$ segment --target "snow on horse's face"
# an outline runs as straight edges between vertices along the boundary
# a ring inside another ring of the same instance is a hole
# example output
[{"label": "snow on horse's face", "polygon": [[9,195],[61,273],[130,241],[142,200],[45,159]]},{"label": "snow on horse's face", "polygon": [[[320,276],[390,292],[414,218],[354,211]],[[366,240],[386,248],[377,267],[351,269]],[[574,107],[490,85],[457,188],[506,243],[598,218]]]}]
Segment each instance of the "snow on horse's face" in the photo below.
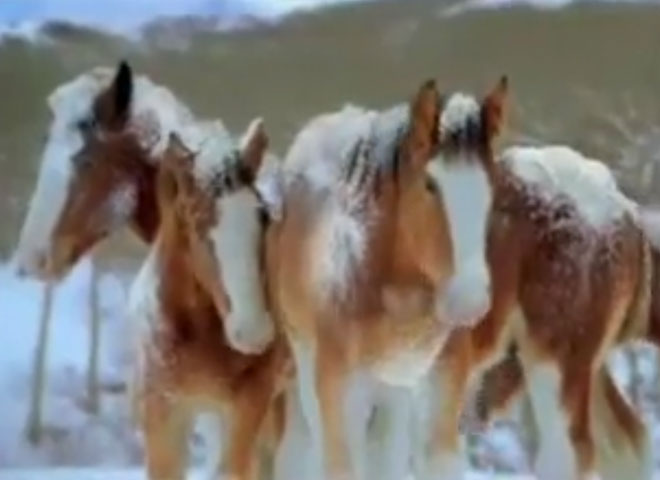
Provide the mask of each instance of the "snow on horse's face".
[{"label": "snow on horse's face", "polygon": [[160,206],[164,220],[171,214],[176,215],[175,228],[183,230],[186,241],[181,245],[175,244],[176,252],[188,256],[197,281],[213,300],[219,315],[223,320],[226,335],[231,344],[240,351],[248,354],[261,352],[273,340],[274,328],[268,316],[264,294],[262,250],[264,230],[268,214],[257,184],[260,169],[268,142],[261,120],[253,120],[237,147],[220,124],[201,125],[183,132],[182,138],[172,134],[160,171],[157,186]]},{"label": "snow on horse's face", "polygon": [[131,222],[145,239],[149,240],[158,224],[158,214],[153,193],[153,183],[157,162],[165,147],[169,133],[177,131],[193,117],[166,89],[141,76],[135,78],[127,64],[122,63],[116,71],[105,68],[93,69],[58,87],[48,98],[52,119],[42,157],[38,179],[23,226],[15,257],[20,272],[45,278],[57,278],[67,273],[77,260],[107,235]]}]

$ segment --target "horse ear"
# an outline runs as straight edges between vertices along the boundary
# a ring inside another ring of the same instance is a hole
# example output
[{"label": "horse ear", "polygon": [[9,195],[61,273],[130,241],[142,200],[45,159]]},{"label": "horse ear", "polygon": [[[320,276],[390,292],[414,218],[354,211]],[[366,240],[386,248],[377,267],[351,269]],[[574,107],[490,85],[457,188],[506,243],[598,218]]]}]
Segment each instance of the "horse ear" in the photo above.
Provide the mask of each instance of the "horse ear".
[{"label": "horse ear", "polygon": [[94,112],[97,119],[101,125],[110,130],[121,130],[125,125],[129,114],[133,93],[133,74],[131,68],[124,60],[119,65],[111,83],[105,92],[97,98],[94,108]]},{"label": "horse ear", "polygon": [[189,149],[185,146],[180,138],[176,133],[173,132],[169,134],[167,148],[168,156],[173,160],[187,158],[189,158],[192,154]]},{"label": "horse ear", "polygon": [[117,71],[111,88],[113,100],[114,112],[117,117],[125,118],[128,112],[132,98],[133,90],[133,75],[132,70],[126,61],[121,61]]},{"label": "horse ear", "polygon": [[252,120],[245,133],[240,140],[240,147],[242,161],[254,178],[256,178],[263,159],[269,144],[269,139],[264,128],[264,123],[262,118],[257,118]]},{"label": "horse ear", "polygon": [[161,198],[169,202],[173,201],[180,190],[186,191],[188,183],[188,175],[187,171],[193,155],[186,147],[176,133],[170,133],[167,147],[159,172],[158,190]]},{"label": "horse ear", "polygon": [[434,80],[430,79],[423,83],[410,104],[410,128],[408,137],[410,158],[413,162],[425,164],[430,157],[430,153],[433,147],[437,145],[439,134],[438,129],[440,97]]},{"label": "horse ear", "polygon": [[483,116],[485,122],[487,138],[491,140],[500,134],[503,126],[506,106],[508,98],[509,86],[509,81],[507,75],[502,75],[497,84],[485,98],[482,104]]}]

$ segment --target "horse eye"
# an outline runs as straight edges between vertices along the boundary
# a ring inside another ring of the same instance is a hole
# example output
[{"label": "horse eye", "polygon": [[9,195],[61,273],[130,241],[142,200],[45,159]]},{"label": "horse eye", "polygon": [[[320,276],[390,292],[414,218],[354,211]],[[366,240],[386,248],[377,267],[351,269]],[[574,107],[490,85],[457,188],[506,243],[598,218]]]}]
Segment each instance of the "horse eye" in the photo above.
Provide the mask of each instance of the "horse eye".
[{"label": "horse eye", "polygon": [[89,134],[96,129],[97,125],[96,119],[93,117],[85,118],[79,121],[76,126],[79,130],[85,134]]},{"label": "horse eye", "polygon": [[427,191],[431,193],[436,194],[438,191],[437,183],[435,181],[432,177],[427,177],[425,181],[425,186]]}]

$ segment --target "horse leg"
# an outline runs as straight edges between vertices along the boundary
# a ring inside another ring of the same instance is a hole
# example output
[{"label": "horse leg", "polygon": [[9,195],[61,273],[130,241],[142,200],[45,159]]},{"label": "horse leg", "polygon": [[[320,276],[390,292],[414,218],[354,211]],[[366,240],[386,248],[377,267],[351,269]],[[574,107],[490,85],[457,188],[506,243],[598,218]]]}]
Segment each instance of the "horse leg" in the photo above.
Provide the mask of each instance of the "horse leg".
[{"label": "horse leg", "polygon": [[303,414],[302,407],[297,390],[292,385],[284,393],[285,412],[283,434],[282,438],[276,449],[274,475],[275,480],[319,479],[322,475],[318,471],[312,474],[311,455],[301,455],[301,452],[307,452],[310,447],[311,436]]},{"label": "horse leg", "polygon": [[412,450],[411,445],[410,424],[412,415],[412,392],[403,388],[383,385],[381,395],[374,409],[373,422],[369,425],[368,434],[370,442],[370,471],[368,478],[375,480],[402,480],[409,474]]},{"label": "horse leg", "polygon": [[275,473],[275,463],[278,447],[282,442],[284,435],[284,429],[286,410],[286,400],[283,392],[280,392],[273,400],[266,415],[260,436],[259,457],[259,466],[258,464],[259,475],[258,480],[268,480],[272,479]]},{"label": "horse leg", "polygon": [[374,386],[373,380],[361,374],[354,374],[347,379],[342,392],[340,392],[344,407],[342,412],[344,425],[345,439],[348,448],[349,460],[356,478],[361,479],[367,479],[368,463],[368,426],[371,416],[375,409]]},{"label": "horse leg", "polygon": [[[363,465],[352,465],[352,460],[364,458],[364,439],[355,436],[363,437],[366,431],[366,417],[363,425],[361,418],[349,419],[348,408],[355,401],[354,397],[356,393],[351,387],[355,387],[350,380],[342,355],[343,351],[328,341],[321,344],[316,365],[317,392],[320,409],[320,415],[322,430],[323,462],[326,480],[355,480],[360,479],[356,470]],[[349,443],[361,450],[356,456],[351,456],[349,449]],[[353,420],[357,425],[348,425]]]},{"label": "horse leg", "polygon": [[593,444],[589,429],[590,375],[588,369],[578,369],[568,372],[553,361],[537,361],[529,356],[521,355],[522,362],[535,422],[538,427],[539,441],[538,452],[534,469],[538,480],[555,480],[559,478],[567,480],[579,480],[586,478],[583,474],[593,468],[594,455]]},{"label": "horse leg", "polygon": [[616,480],[624,478],[631,478],[643,480],[650,480],[653,476],[653,455],[651,442],[646,427],[615,384],[607,367],[603,366],[599,370],[595,380],[592,421],[596,443],[596,456],[598,467],[602,480]]},{"label": "horse leg", "polygon": [[481,380],[476,396],[475,405],[477,421],[484,426],[490,425],[493,417],[497,416],[510,409],[513,402],[520,397],[524,389],[524,380],[522,367],[515,351],[510,350],[504,359],[486,371]]},{"label": "horse leg", "polygon": [[152,480],[184,480],[187,460],[187,442],[191,424],[189,412],[178,401],[159,391],[150,391],[145,395],[141,420],[144,435],[148,478]]},{"label": "horse leg", "polygon": [[272,369],[266,367],[264,371],[259,373],[256,377],[247,378],[233,398],[232,402],[227,449],[220,468],[224,475],[223,480],[256,480],[258,460],[258,440],[265,424],[265,419],[274,397],[275,380]]},{"label": "horse leg", "polygon": [[418,432],[418,447],[422,456],[415,464],[416,476],[419,480],[458,480],[463,478],[467,469],[464,441],[460,431],[461,414],[467,391],[469,362],[456,362],[455,355],[441,359],[430,373],[426,386],[429,391],[422,393],[422,399],[426,404],[425,413],[417,418]]},{"label": "horse leg", "polygon": [[[317,392],[317,346],[291,337],[290,341],[296,369],[297,379],[298,398],[307,429],[310,437],[309,453],[311,468],[314,472],[323,472],[323,429],[320,404]],[[319,480],[323,479],[319,473]]]}]

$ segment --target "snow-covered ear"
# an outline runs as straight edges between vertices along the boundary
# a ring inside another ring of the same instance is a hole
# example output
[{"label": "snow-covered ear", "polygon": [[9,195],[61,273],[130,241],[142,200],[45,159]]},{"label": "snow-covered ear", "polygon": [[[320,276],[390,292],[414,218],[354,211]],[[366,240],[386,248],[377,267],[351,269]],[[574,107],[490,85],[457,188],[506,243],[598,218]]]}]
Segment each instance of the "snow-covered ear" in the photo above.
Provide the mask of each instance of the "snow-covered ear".
[{"label": "snow-covered ear", "polygon": [[265,132],[263,118],[256,118],[252,120],[243,136],[240,138],[239,148],[241,152],[241,160],[243,164],[251,174],[253,179],[257,177],[260,167],[269,143],[269,139]]},{"label": "snow-covered ear", "polygon": [[258,177],[255,183],[255,187],[268,216],[272,221],[276,222],[281,220],[283,216],[284,202],[284,176],[280,160],[273,156],[268,155],[265,160]]}]

